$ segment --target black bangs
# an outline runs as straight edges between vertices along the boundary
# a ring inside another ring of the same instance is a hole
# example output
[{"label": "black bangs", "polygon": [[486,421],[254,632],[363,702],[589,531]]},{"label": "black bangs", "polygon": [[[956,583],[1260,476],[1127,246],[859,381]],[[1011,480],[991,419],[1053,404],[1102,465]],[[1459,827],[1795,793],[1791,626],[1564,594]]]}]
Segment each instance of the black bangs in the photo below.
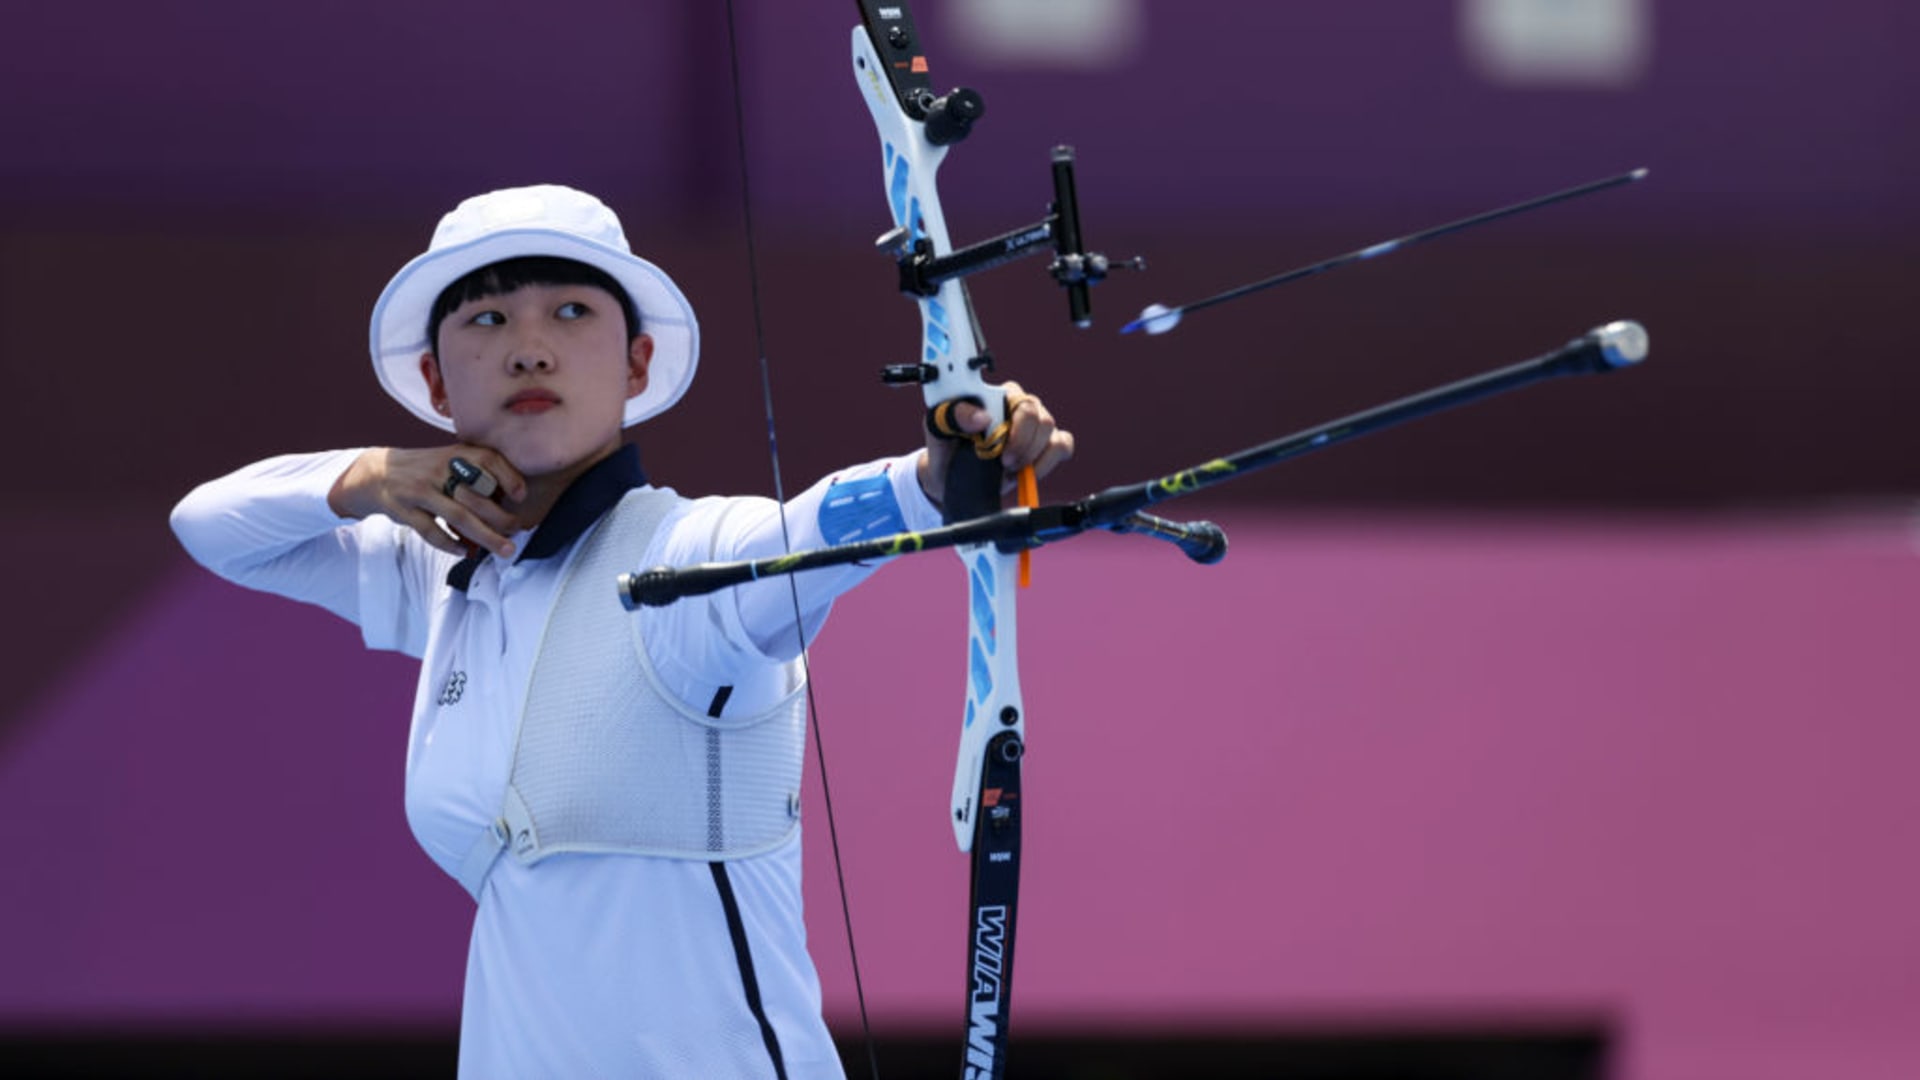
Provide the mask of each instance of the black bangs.
[{"label": "black bangs", "polygon": [[437,352],[437,330],[447,315],[462,304],[487,297],[505,295],[527,285],[587,285],[600,288],[616,298],[622,309],[630,342],[642,331],[638,313],[626,291],[608,274],[593,266],[573,260],[546,256],[529,256],[489,264],[458,279],[441,292],[431,307],[426,329],[429,345]]}]

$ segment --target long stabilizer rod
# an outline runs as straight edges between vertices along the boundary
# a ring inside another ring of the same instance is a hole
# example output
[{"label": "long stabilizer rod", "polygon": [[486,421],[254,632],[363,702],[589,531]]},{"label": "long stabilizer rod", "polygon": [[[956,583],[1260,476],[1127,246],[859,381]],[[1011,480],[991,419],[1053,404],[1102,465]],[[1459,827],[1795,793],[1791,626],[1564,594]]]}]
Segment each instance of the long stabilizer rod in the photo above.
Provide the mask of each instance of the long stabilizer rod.
[{"label": "long stabilizer rod", "polygon": [[1145,533],[1176,543],[1198,562],[1213,563],[1225,554],[1225,535],[1210,523],[1175,524],[1142,512],[1146,506],[1194,493],[1268,466],[1404,422],[1561,375],[1604,373],[1640,363],[1648,354],[1649,336],[1639,323],[1624,319],[1601,326],[1540,357],[1464,379],[1142,483],[1112,487],[1076,502],[1007,510],[923,532],[904,532],[885,537],[761,559],[655,568],[619,576],[618,593],[625,607],[657,606],[757,580],[817,568],[947,547],[990,542],[1009,550],[1041,546],[1094,529]]}]

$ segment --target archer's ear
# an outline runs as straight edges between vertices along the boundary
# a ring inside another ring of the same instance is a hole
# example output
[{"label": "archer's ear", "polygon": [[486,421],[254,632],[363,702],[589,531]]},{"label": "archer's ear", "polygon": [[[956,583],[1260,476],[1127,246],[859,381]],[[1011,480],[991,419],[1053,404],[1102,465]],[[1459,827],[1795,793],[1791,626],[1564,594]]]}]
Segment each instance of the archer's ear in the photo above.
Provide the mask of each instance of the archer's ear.
[{"label": "archer's ear", "polygon": [[444,383],[435,354],[430,351],[422,353],[419,361],[421,374],[427,385],[431,404],[435,411],[443,415],[449,415],[449,406]]},{"label": "archer's ear", "polygon": [[654,342],[650,335],[643,332],[632,340],[629,351],[629,380],[627,397],[631,399],[640,395],[648,386],[650,362],[654,349]]}]

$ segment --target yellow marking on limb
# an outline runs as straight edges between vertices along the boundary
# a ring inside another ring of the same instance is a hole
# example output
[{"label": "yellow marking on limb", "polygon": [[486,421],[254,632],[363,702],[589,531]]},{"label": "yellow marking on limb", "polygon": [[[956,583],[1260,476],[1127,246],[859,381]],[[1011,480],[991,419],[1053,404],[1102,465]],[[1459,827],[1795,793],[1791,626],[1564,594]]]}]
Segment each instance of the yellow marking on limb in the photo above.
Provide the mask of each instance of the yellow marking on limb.
[{"label": "yellow marking on limb", "polygon": [[772,575],[788,572],[801,561],[802,556],[798,554],[790,554],[773,558],[768,562],[766,573]]}]

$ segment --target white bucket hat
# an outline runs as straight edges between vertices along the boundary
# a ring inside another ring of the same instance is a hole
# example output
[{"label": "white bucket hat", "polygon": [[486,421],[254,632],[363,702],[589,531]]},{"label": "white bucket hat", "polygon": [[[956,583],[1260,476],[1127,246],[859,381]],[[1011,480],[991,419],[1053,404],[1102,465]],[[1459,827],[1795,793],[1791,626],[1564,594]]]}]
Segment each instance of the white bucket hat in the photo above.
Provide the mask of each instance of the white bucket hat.
[{"label": "white bucket hat", "polygon": [[435,411],[419,367],[420,356],[431,349],[426,325],[433,303],[448,286],[470,272],[504,260],[532,256],[559,257],[590,265],[608,274],[625,289],[654,345],[646,390],[626,402],[624,426],[630,426],[665,411],[679,400],[689,387],[697,366],[699,333],[692,307],[670,277],[655,265],[633,254],[616,215],[595,197],[565,186],[542,185],[500,190],[466,199],[440,221],[427,251],[406,264],[388,284],[374,306],[369,340],[374,368],[384,390],[417,417],[443,430],[453,431],[452,420]]}]

